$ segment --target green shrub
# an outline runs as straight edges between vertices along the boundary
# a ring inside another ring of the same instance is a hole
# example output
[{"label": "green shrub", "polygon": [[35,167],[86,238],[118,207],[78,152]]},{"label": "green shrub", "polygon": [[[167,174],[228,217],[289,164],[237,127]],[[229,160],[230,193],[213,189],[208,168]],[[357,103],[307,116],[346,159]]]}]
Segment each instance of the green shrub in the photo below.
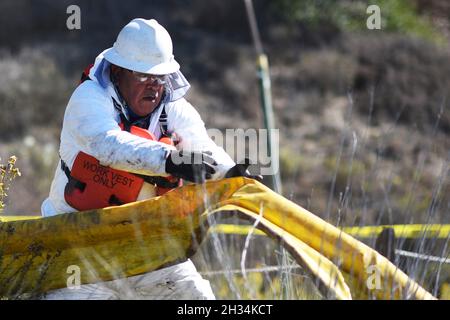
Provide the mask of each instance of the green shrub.
[{"label": "green shrub", "polygon": [[367,31],[366,21],[369,16],[366,12],[369,5],[378,5],[381,11],[382,29],[388,31],[416,36],[442,45],[446,42],[444,37],[433,25],[427,15],[423,14],[419,14],[417,6],[414,1],[406,0],[378,0],[336,1],[314,0],[278,0],[273,2],[273,7],[275,11],[280,13],[292,23],[297,23],[308,24],[313,28],[323,28],[324,24],[329,25],[341,31]]}]

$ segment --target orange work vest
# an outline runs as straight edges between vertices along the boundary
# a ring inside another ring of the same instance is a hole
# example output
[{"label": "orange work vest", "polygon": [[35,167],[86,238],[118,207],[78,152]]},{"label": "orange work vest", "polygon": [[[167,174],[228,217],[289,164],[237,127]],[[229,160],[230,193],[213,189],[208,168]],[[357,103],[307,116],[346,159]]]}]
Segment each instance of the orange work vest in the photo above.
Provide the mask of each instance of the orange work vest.
[{"label": "orange work vest", "polygon": [[[69,180],[64,191],[64,196],[67,203],[74,208],[80,211],[96,209],[133,202],[137,199],[144,182],[146,182],[156,185],[156,194],[161,195],[169,191],[174,188],[182,185],[182,180],[174,177],[161,177],[145,176],[111,168],[100,164],[99,160],[83,152],[79,152],[73,164],[72,170],[69,170],[63,161],[61,161],[61,167],[66,174]],[[132,126],[128,128],[130,133],[140,137],[155,141],[155,136],[147,130],[136,126]],[[172,139],[164,135],[159,141],[165,143],[173,145]],[[122,122],[119,126],[124,130],[124,126]]]}]

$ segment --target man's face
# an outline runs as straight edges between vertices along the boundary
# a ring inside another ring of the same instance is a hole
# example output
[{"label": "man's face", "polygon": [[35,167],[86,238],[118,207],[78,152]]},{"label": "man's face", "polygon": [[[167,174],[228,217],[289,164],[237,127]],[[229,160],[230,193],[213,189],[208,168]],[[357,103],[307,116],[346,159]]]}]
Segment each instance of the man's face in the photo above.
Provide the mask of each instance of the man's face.
[{"label": "man's face", "polygon": [[151,113],[160,103],[164,89],[164,85],[159,83],[150,77],[147,81],[141,81],[143,78],[129,70],[113,65],[112,64],[111,71],[113,74],[113,78],[122,96],[133,112],[140,116],[145,116]]}]

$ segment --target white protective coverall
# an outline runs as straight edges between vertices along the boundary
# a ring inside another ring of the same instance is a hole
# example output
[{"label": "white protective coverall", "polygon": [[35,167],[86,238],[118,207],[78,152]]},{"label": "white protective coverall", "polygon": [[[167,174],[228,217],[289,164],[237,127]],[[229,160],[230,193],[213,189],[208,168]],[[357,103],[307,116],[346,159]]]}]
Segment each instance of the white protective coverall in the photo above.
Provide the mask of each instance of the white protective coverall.
[{"label": "white protective coverall", "polygon": [[[95,157],[105,166],[140,174],[167,176],[165,172],[165,158],[167,151],[175,147],[138,137],[120,129],[120,110],[125,110],[110,79],[110,63],[103,58],[103,51],[96,59],[95,63],[89,74],[90,80],[83,82],[73,93],[66,108],[61,136],[60,155],[70,169],[78,153],[82,151]],[[208,281],[201,278],[192,262],[188,261],[141,275],[112,281],[88,285],[82,285],[80,289],[63,288],[46,294],[48,299],[118,299],[122,298],[159,299],[215,299]],[[165,98],[151,116],[149,130],[158,138],[162,135],[158,120],[164,104],[167,115],[168,132],[175,132],[180,141],[176,148],[195,151],[209,150],[218,164],[213,179],[220,179],[235,164],[228,154],[214,143],[208,135],[203,121],[192,105],[183,98],[190,86],[181,72],[177,71],[169,76]],[[42,215],[46,217],[58,214],[78,211],[66,203],[64,196],[64,189],[68,181],[66,176],[58,163],[49,196],[43,203],[41,209]],[[144,187],[138,199],[142,199],[147,195]],[[120,105],[114,106],[113,97]],[[147,196],[153,196],[150,189]],[[153,187],[147,184],[147,190]]]}]

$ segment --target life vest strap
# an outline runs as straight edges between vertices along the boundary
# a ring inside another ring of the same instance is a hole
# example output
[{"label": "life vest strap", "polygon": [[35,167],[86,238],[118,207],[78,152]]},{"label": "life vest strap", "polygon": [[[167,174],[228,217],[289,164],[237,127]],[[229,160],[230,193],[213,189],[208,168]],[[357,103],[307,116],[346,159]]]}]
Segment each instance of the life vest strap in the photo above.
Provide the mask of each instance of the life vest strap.
[{"label": "life vest strap", "polygon": [[165,109],[165,105],[163,105],[161,113],[159,119],[159,123],[162,136],[169,136],[168,129],[168,117]]},{"label": "life vest strap", "polygon": [[174,182],[169,181],[166,177],[158,176],[149,176],[132,173],[136,176],[143,179],[145,181],[144,182],[155,185],[158,187],[164,188],[168,188],[170,189],[175,188],[179,186],[179,180],[173,181]]},{"label": "life vest strap", "polygon": [[61,159],[60,162],[61,164],[61,168],[65,174],[70,184],[74,187],[80,190],[80,191],[84,191],[85,187],[86,187],[86,183],[84,183],[72,177],[70,169],[68,167],[65,162]]}]

